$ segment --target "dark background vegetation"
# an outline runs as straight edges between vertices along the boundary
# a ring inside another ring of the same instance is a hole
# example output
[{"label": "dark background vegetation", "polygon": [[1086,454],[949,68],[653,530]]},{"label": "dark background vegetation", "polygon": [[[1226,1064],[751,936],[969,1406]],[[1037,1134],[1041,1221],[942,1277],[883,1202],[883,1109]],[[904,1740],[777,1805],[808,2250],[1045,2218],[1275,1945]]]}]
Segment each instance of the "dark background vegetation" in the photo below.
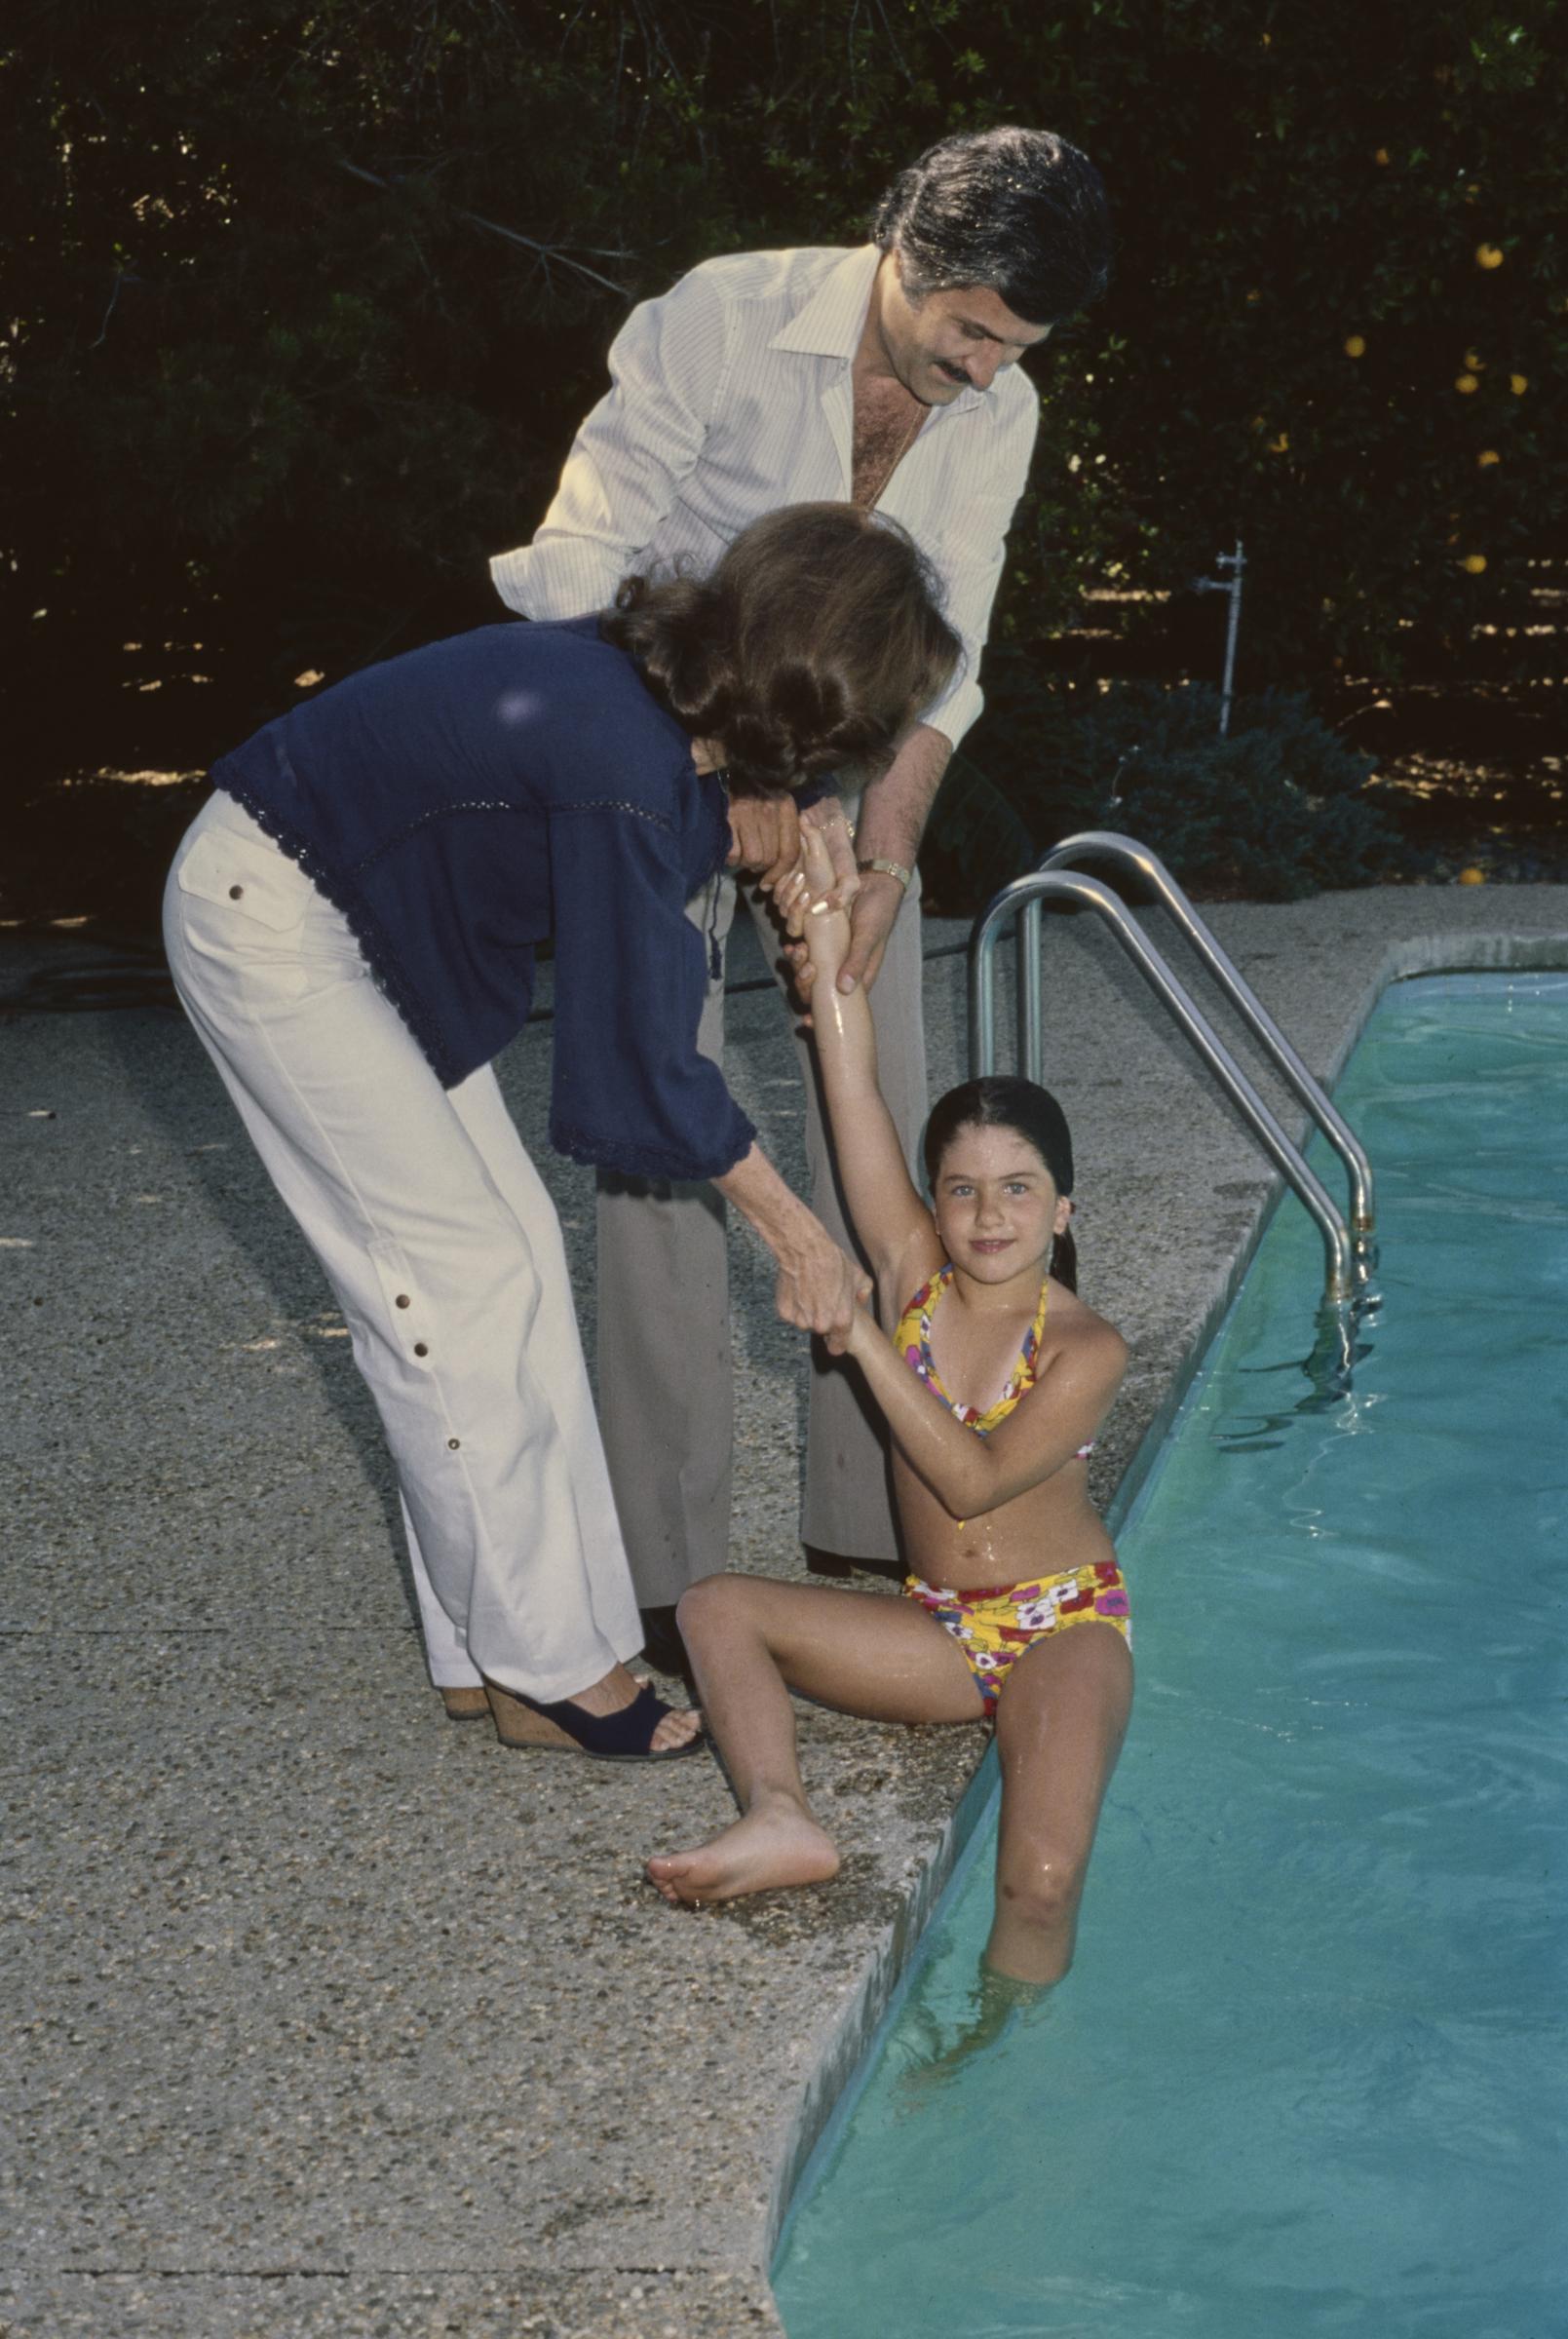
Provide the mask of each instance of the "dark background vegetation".
[{"label": "dark background vegetation", "polygon": [[[11,919],[145,908],[148,836],[161,848],[185,792],[93,779],[105,771],[194,771],[321,677],[498,614],[484,560],[532,532],[626,306],[715,250],[861,238],[869,203],[895,170],[940,134],[1010,118],[1057,126],[1095,155],[1113,194],[1120,250],[1112,293],[1032,364],[1045,400],[1042,443],[999,608],[993,700],[948,802],[960,848],[936,869],[957,906],[998,777],[1031,835],[1064,812],[1037,748],[1117,677],[1218,678],[1224,601],[1188,589],[1240,533],[1248,548],[1243,683],[1308,694],[1343,743],[1428,767],[1406,793],[1504,801],[1533,834],[1557,783],[1558,610],[1568,480],[1568,169],[1558,0],[414,0],[14,3],[0,47],[5,282],[0,598],[14,858],[2,909]],[[1265,880],[1243,850],[1213,882]]]}]

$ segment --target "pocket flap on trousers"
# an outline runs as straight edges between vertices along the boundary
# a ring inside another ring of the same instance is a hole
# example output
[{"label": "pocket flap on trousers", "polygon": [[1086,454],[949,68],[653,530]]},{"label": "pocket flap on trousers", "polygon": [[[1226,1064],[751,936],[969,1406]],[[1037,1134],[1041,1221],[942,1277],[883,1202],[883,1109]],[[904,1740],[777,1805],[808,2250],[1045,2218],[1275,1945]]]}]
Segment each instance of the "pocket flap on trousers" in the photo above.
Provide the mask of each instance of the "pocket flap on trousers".
[{"label": "pocket flap on trousers", "polygon": [[177,882],[183,891],[254,919],[276,931],[285,932],[301,924],[314,891],[300,869],[278,847],[220,828],[208,828],[195,838],[177,869]]}]

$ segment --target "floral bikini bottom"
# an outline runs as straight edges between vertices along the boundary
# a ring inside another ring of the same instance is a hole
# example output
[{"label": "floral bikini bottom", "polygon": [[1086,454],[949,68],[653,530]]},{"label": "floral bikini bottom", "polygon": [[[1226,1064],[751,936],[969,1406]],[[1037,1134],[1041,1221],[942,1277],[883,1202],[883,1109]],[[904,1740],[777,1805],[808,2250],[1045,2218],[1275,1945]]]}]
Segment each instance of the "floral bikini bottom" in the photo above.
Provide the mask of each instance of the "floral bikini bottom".
[{"label": "floral bikini bottom", "polygon": [[963,1591],[935,1588],[913,1574],[905,1579],[902,1591],[921,1605],[956,1639],[981,1694],[987,1716],[994,1715],[999,1695],[1014,1663],[1035,1641],[1089,1621],[1108,1624],[1130,1643],[1129,1601],[1122,1573],[1115,1561],[1101,1561],[1068,1572],[1015,1585]]}]

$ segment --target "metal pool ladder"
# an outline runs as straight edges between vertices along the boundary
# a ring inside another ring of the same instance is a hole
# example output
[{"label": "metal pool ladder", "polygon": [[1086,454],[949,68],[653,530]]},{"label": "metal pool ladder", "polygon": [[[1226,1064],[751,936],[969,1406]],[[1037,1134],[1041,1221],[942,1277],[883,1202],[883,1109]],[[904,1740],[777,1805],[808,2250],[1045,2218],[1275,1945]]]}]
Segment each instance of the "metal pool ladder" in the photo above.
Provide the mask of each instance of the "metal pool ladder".
[{"label": "metal pool ladder", "polygon": [[[1159,997],[1320,1229],[1325,1248],[1325,1302],[1341,1307],[1361,1292],[1376,1262],[1373,1175],[1359,1141],[1156,855],[1133,839],[1107,830],[1076,833],[1053,848],[1037,866],[1000,890],[976,921],[969,943],[971,1072],[977,1077],[995,1071],[995,948],[1002,928],[1016,916],[1018,1062],[1028,1077],[1040,1082],[1043,1071],[1041,942],[1043,903],[1054,901],[1097,913]],[[1140,878],[1174,919],[1198,955],[1347,1168],[1350,1191],[1349,1222],[1241,1065],[1111,888],[1071,866],[1083,861],[1108,861]]]}]

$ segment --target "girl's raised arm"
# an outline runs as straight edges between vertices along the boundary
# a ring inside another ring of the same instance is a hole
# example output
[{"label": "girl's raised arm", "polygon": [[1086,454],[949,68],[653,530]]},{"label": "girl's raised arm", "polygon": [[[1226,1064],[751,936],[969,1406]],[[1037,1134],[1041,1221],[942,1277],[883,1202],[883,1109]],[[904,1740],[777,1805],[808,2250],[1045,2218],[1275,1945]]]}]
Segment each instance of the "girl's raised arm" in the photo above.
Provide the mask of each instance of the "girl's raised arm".
[{"label": "girl's raised arm", "polygon": [[850,946],[850,919],[829,898],[835,874],[824,844],[808,824],[801,829],[803,874],[789,900],[781,899],[791,932],[805,942],[812,974],[811,1004],[813,1031],[830,1127],[834,1157],[853,1227],[880,1284],[901,1294],[905,1279],[937,1247],[931,1213],[911,1181],[898,1132],[878,1087],[874,1033],[865,988],[860,984],[847,995],[837,989],[837,978]]}]

